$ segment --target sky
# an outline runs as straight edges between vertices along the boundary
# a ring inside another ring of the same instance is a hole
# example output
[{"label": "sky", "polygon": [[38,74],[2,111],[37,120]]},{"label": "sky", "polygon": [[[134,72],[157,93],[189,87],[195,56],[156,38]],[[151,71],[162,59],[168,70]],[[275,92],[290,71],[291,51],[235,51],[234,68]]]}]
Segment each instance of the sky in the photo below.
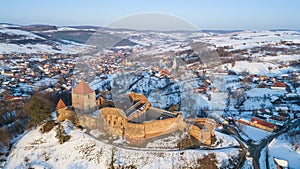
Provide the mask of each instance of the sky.
[{"label": "sky", "polygon": [[[295,29],[300,30],[300,0],[108,0],[104,1],[100,0],[13,0],[1,0],[0,5],[0,23],[9,23],[29,25],[30,24],[49,24],[61,26],[68,25],[91,25],[104,26],[108,24],[119,20],[128,16],[145,13],[158,13],[167,14],[171,16],[177,17],[201,29],[229,30],[246,29],[264,30],[275,29]],[[163,20],[154,24],[166,24]]]}]

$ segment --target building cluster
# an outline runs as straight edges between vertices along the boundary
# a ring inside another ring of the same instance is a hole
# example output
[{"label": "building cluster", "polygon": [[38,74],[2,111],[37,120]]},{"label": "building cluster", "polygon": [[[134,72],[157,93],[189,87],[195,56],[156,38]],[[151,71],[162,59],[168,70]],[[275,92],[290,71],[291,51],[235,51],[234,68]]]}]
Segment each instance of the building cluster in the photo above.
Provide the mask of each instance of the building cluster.
[{"label": "building cluster", "polygon": [[[54,91],[57,86],[55,86],[55,83],[47,83],[47,79],[54,79],[65,78],[69,77],[72,73],[75,64],[76,63],[72,60],[73,56],[60,54],[43,54],[39,55],[27,54],[22,56],[16,55],[2,55],[1,59],[4,64],[0,71],[0,81],[1,85],[0,87],[2,92],[7,91],[11,94],[7,98],[15,97],[14,98],[26,97],[30,95],[35,91],[50,88]],[[66,89],[70,89],[71,85],[70,81],[63,83],[61,87]],[[59,88],[55,90],[60,90]]]},{"label": "building cluster", "polygon": [[[235,76],[239,76],[237,80],[227,82],[230,83],[243,83],[242,87],[237,89],[245,93],[244,98],[239,107],[241,111],[248,111],[252,112],[252,116],[248,116],[247,118],[239,118],[236,122],[252,126],[268,131],[272,132],[279,128],[281,128],[291,120],[299,117],[299,106],[296,105],[300,103],[300,96],[292,90],[293,86],[299,79],[298,72],[292,72],[289,74],[284,74],[270,77],[266,75],[247,74],[239,75],[231,72],[231,75]],[[251,101],[259,103],[260,104],[253,107],[261,107],[252,109],[251,107],[244,104],[251,104]],[[239,98],[243,98],[240,95]]]}]

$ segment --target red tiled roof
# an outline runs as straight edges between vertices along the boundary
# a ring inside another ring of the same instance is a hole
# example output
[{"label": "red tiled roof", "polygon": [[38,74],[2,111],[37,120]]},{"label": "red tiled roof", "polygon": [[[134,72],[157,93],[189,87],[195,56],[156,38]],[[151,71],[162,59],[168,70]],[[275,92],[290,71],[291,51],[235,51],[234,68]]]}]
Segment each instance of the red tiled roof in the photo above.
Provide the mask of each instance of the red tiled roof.
[{"label": "red tiled roof", "polygon": [[237,122],[248,125],[250,125],[250,123],[249,122],[242,119],[238,119]]},{"label": "red tiled roof", "polygon": [[169,71],[166,69],[162,69],[160,72],[160,74],[165,75],[170,75]]},{"label": "red tiled roof", "polygon": [[276,127],[276,125],[270,123],[256,118],[252,118],[251,121],[251,122],[256,123],[263,126],[267,127],[271,129],[275,129]]},{"label": "red tiled roof", "polygon": [[81,95],[89,94],[94,92],[88,85],[85,81],[81,80],[83,81],[80,81],[80,82],[74,90],[73,88],[73,93],[76,94],[83,94]]},{"label": "red tiled roof", "polygon": [[20,96],[4,96],[3,99],[4,101],[8,101],[21,99],[23,98]]},{"label": "red tiled roof", "polygon": [[274,87],[284,87],[285,89],[286,85],[284,82],[276,82],[271,86]]},{"label": "red tiled roof", "polygon": [[64,108],[67,107],[63,101],[64,100],[60,99],[56,107],[58,109]]}]

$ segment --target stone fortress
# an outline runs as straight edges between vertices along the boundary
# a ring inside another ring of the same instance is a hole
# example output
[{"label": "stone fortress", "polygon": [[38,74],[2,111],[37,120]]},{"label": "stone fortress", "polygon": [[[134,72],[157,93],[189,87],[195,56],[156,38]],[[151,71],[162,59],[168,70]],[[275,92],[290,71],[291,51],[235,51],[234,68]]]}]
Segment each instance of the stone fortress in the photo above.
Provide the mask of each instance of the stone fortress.
[{"label": "stone fortress", "polygon": [[70,120],[74,123],[92,129],[98,129],[107,134],[123,137],[132,144],[138,144],[143,142],[147,139],[156,137],[178,131],[187,132],[187,134],[197,139],[201,143],[207,145],[211,145],[211,141],[215,131],[216,123],[214,120],[206,118],[196,118],[184,119],[182,113],[176,111],[172,112],[152,107],[151,104],[144,95],[132,92],[128,95],[129,97],[130,107],[125,110],[115,107],[114,101],[106,100],[102,95],[96,100],[95,92],[90,88],[86,82],[82,81],[72,90],[72,106],[66,106],[61,98],[57,105],[57,121]]}]

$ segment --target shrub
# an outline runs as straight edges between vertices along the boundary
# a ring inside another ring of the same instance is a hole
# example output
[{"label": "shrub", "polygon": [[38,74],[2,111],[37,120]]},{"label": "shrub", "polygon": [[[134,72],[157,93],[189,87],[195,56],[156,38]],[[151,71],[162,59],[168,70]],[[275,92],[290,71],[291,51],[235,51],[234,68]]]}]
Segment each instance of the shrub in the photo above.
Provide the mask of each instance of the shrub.
[{"label": "shrub", "polygon": [[39,125],[42,122],[51,116],[51,112],[53,111],[54,106],[52,97],[49,95],[41,93],[37,93],[31,97],[25,104],[25,105],[23,109],[25,113],[27,113],[30,118],[29,126],[27,127],[31,127]]},{"label": "shrub", "polygon": [[59,140],[60,144],[62,144],[67,141],[72,137],[68,135],[66,135],[66,134],[63,126],[59,123],[58,124],[58,125],[56,129],[56,135],[55,137]]},{"label": "shrub", "polygon": [[1,144],[5,146],[9,146],[10,142],[10,138],[11,136],[10,132],[6,129],[4,128],[0,128],[0,136],[1,134],[0,141],[0,147],[1,149]]},{"label": "shrub", "polygon": [[40,129],[41,133],[45,133],[48,132],[54,128],[54,127],[58,124],[53,121],[47,121],[45,124],[44,123]]}]

